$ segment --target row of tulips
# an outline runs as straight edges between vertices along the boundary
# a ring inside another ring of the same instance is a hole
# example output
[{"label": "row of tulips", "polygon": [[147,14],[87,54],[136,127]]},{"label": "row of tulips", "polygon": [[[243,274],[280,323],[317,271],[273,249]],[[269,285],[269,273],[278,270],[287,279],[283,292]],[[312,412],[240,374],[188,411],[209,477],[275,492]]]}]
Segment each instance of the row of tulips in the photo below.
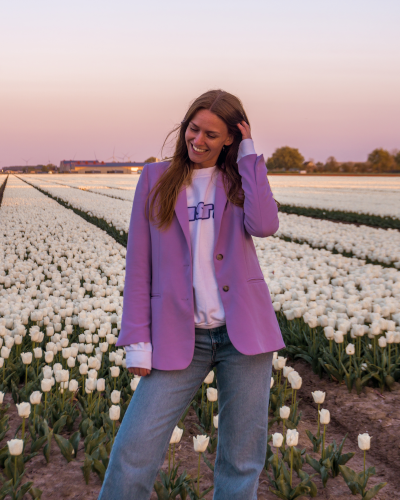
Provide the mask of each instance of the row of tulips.
[{"label": "row of tulips", "polygon": [[[50,447],[53,436],[66,461],[76,460],[79,442],[84,439],[85,461],[82,469],[86,482],[93,471],[103,480],[116,433],[140,379],[129,375],[126,367],[124,350],[115,348],[122,310],[124,251],[106,235],[32,188],[26,187],[18,180],[13,180],[9,197],[6,190],[5,204],[2,208],[6,223],[1,239],[3,256],[0,273],[0,289],[1,392],[10,392],[23,422],[13,438],[23,441],[21,459],[12,460],[8,445],[0,450],[0,464],[9,479],[2,487],[18,496],[28,483],[22,484],[23,464],[42,449],[47,462],[51,459]],[[211,372],[182,418],[175,433],[174,441],[181,438],[186,414],[192,407],[198,416],[200,433],[194,441],[194,449],[209,467],[213,467],[204,452],[215,453],[218,441],[218,394],[214,372]],[[286,366],[284,358],[277,356],[273,363],[277,373],[271,381],[271,423],[282,418],[280,411],[286,411],[283,423],[291,430],[296,428],[300,420],[296,395],[302,381],[298,373]],[[171,469],[155,487],[156,491],[179,491],[182,498],[189,492],[192,498],[202,498],[208,492],[200,492],[198,473],[197,484],[185,473],[178,475],[174,451]],[[61,434],[64,428],[70,433],[79,416],[79,429],[68,439]],[[293,446],[293,467],[297,467],[297,451]],[[304,475],[303,487],[314,488]],[[284,408],[287,398],[292,398],[289,412]],[[7,432],[7,423],[3,422],[0,433]],[[30,485],[31,495],[41,495]],[[285,467],[280,466],[281,474],[285,480]]]},{"label": "row of tulips", "polygon": [[[346,224],[338,224],[333,222],[280,212],[279,216],[280,226],[275,236],[285,240],[300,243],[306,243],[315,248],[323,248],[350,257],[354,256],[360,259],[370,262],[400,268],[399,235],[397,229],[379,229],[366,226],[359,227]],[[110,226],[111,233],[116,227],[127,241],[131,206],[134,196],[134,189],[126,190],[99,189],[81,185],[83,180],[73,182],[70,178],[60,181],[54,181],[54,177],[37,179],[31,176],[24,179],[47,194],[83,213],[95,215],[103,224],[105,219]],[[138,176],[132,176],[132,188],[136,185]],[[118,215],[124,213],[123,221]],[[92,177],[88,184],[95,181]],[[121,200],[129,203],[121,203]]]},{"label": "row of tulips", "polygon": [[[395,269],[384,270],[379,266],[363,265],[363,261],[333,255],[329,252],[311,249],[308,245],[300,245],[284,242],[254,238],[261,266],[270,288],[276,311],[292,354],[301,356],[310,361],[317,372],[326,371],[338,381],[346,380],[350,390],[355,385],[358,392],[371,380],[383,387],[391,387],[400,376],[398,350],[390,347],[391,342],[397,344],[400,340],[400,273]],[[348,358],[347,342],[359,345],[354,356]],[[323,331],[329,337],[323,338],[321,327],[335,327],[333,333],[328,328]],[[312,344],[309,337],[309,326],[314,331]],[[288,326],[287,321],[299,320]],[[326,348],[326,339],[329,344],[329,353]],[[346,335],[341,339],[341,331]],[[385,352],[385,342],[389,345]]]}]

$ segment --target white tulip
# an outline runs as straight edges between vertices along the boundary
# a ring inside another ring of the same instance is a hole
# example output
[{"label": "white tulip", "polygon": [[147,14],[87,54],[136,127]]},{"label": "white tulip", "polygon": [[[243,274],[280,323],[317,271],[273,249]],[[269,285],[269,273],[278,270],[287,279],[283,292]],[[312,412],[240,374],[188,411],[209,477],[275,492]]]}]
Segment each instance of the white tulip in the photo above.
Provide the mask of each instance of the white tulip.
[{"label": "white tulip", "polygon": [[214,402],[217,401],[218,396],[218,392],[217,389],[216,389],[209,387],[206,392],[207,394],[207,398],[210,402]]},{"label": "white tulip", "polygon": [[102,392],[105,391],[105,379],[103,378],[99,378],[101,379],[97,379],[97,386],[96,388],[98,392]]},{"label": "white tulip", "polygon": [[315,391],[311,393],[316,404],[323,404],[325,400],[326,393],[322,391]]},{"label": "white tulip", "polygon": [[301,388],[302,383],[302,379],[298,373],[297,371],[294,371],[290,373],[288,377],[288,380],[292,388],[292,389],[297,390]]},{"label": "white tulip", "polygon": [[121,392],[117,390],[113,390],[111,394],[111,400],[114,405],[115,403],[115,405],[120,403],[120,396]]},{"label": "white tulip", "polygon": [[32,363],[32,352],[27,352],[29,353],[21,353],[21,356],[23,364],[27,365]]},{"label": "white tulip", "polygon": [[213,423],[215,428],[218,429],[219,417],[219,415],[217,415],[213,417]]},{"label": "white tulip", "polygon": [[82,363],[79,368],[79,371],[81,375],[87,375],[88,371],[88,365],[86,363]]},{"label": "white tulip", "polygon": [[34,391],[30,396],[30,402],[32,405],[39,404],[40,404],[42,396],[42,393],[39,391]]},{"label": "white tulip", "polygon": [[12,439],[6,442],[11,456],[18,456],[22,454],[23,450],[24,441],[20,439]]},{"label": "white tulip", "polygon": [[379,347],[384,348],[387,346],[387,342],[386,338],[382,336],[378,340]]},{"label": "white tulip", "polygon": [[361,450],[366,451],[370,449],[370,442],[371,438],[368,433],[363,433],[365,434],[359,434],[358,437],[358,445]]},{"label": "white tulip", "polygon": [[290,407],[285,406],[281,406],[279,410],[280,414],[280,418],[283,419],[288,419],[290,414]]},{"label": "white tulip", "polygon": [[76,361],[74,357],[70,356],[67,360],[67,364],[69,368],[74,368],[76,363]]},{"label": "white tulip", "polygon": [[42,392],[47,392],[51,391],[52,383],[51,379],[48,379],[46,378],[41,381],[41,388]]},{"label": "white tulip", "polygon": [[293,367],[288,366],[284,366],[283,369],[283,375],[286,379],[288,377],[289,373],[293,372],[294,371],[295,371]]},{"label": "white tulip", "polygon": [[330,414],[329,410],[323,409],[322,408],[319,412],[320,416],[320,422],[322,425],[326,425],[330,423]]},{"label": "white tulip", "polygon": [[274,385],[274,378],[275,377],[271,376],[270,384],[270,388],[271,390]]},{"label": "white tulip", "polygon": [[183,429],[181,429],[177,426],[175,426],[173,433],[170,440],[170,444],[178,444],[180,441],[183,433]]},{"label": "white tulip", "polygon": [[139,383],[141,377],[133,377],[130,383],[130,388],[131,386],[132,391],[135,391]]},{"label": "white tulip", "polygon": [[287,431],[286,440],[286,444],[290,447],[295,446],[298,444],[299,434],[296,429],[288,429]]},{"label": "white tulip", "polygon": [[338,331],[334,331],[334,341],[338,344],[343,343],[344,341],[344,335],[343,331],[337,330]]},{"label": "white tulip", "polygon": [[120,373],[120,368],[115,366],[110,368],[111,376],[111,377],[115,378],[119,377]]},{"label": "white tulip", "polygon": [[1,357],[5,359],[8,359],[9,357],[10,351],[11,350],[6,347],[6,346],[2,346],[4,347],[1,347]]},{"label": "white tulip", "polygon": [[283,435],[280,433],[275,433],[272,435],[273,441],[273,445],[275,448],[279,448],[282,446],[283,440]]},{"label": "white tulip", "polygon": [[52,377],[53,371],[51,367],[46,365],[42,368],[43,376],[46,379],[50,379]]},{"label": "white tulip", "polygon": [[4,398],[5,393],[0,391],[0,404],[3,404]]},{"label": "white tulip", "polygon": [[350,356],[355,354],[355,348],[354,344],[350,343],[346,346],[346,351],[347,355],[349,355]]},{"label": "white tulip", "polygon": [[109,409],[109,416],[110,420],[114,421],[119,420],[120,416],[120,406],[112,405]]},{"label": "white tulip", "polygon": [[204,383],[208,385],[212,383],[214,379],[214,372],[212,369],[208,374],[206,378],[205,378],[203,383]]},{"label": "white tulip", "polygon": [[273,362],[274,369],[278,371],[281,370],[282,370],[286,363],[287,358],[281,357],[283,356],[278,356]]},{"label": "white tulip", "polygon": [[35,359],[40,359],[42,357],[43,353],[42,348],[38,347],[33,349]]},{"label": "white tulip", "polygon": [[206,451],[209,441],[209,436],[203,435],[197,435],[197,437],[193,437],[194,450],[198,453],[202,453]]},{"label": "white tulip", "polygon": [[71,379],[69,382],[68,390],[71,392],[76,392],[78,390],[79,386],[78,381],[75,379]]},{"label": "white tulip", "polygon": [[28,418],[30,414],[31,410],[31,404],[26,402],[23,402],[19,404],[16,404],[18,411],[18,415],[23,418]]},{"label": "white tulip", "polygon": [[51,351],[46,351],[45,354],[45,359],[46,363],[52,363],[54,359],[54,353]]}]

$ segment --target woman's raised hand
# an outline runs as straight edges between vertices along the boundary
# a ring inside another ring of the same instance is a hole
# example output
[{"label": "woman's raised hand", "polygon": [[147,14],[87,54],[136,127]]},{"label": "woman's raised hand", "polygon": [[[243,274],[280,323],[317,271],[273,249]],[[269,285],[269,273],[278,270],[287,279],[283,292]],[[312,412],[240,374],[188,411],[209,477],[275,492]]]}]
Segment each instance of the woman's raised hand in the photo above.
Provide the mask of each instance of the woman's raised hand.
[{"label": "woman's raised hand", "polygon": [[248,139],[250,138],[251,140],[251,132],[250,127],[243,119],[243,121],[237,124],[237,125],[239,129],[242,134],[242,140]]},{"label": "woman's raised hand", "polygon": [[129,367],[131,368],[128,368],[129,373],[140,376],[145,376],[150,374],[151,370],[143,368],[133,367]]}]

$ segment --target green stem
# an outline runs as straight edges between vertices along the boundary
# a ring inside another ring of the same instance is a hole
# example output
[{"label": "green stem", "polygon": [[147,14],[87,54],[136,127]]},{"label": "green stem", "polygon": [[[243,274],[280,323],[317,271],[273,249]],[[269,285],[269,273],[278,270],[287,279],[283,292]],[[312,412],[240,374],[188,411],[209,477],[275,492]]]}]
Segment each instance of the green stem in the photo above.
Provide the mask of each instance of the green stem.
[{"label": "green stem", "polygon": [[364,476],[363,480],[365,480],[365,470],[366,464],[365,466],[366,458],[366,450],[364,450],[364,461],[363,459],[364,467]]},{"label": "green stem", "polygon": [[49,393],[45,392],[45,411],[46,413],[47,401],[47,394]]},{"label": "green stem", "polygon": [[390,370],[391,354],[391,345],[389,342],[388,347],[388,375],[390,375]]},{"label": "green stem", "polygon": [[198,464],[198,469],[197,486],[197,494],[199,498],[200,495],[199,484],[200,468],[200,461],[201,453],[199,453]]},{"label": "green stem", "polygon": [[22,433],[21,437],[22,441],[24,439],[25,431],[25,418],[23,418],[22,425]]},{"label": "green stem", "polygon": [[27,384],[27,375],[28,365],[24,365],[26,366],[25,373],[25,387]]},{"label": "green stem", "polygon": [[171,444],[169,444],[168,455],[168,475],[170,475],[170,469],[171,453]]},{"label": "green stem", "polygon": [[114,445],[115,430],[115,420],[113,420],[113,443]]},{"label": "green stem", "polygon": [[16,483],[17,469],[17,456],[15,456],[14,461],[14,487]]},{"label": "green stem", "polygon": [[319,439],[320,435],[320,404],[318,404],[318,427],[317,436]]},{"label": "green stem", "polygon": [[175,458],[175,442],[173,445],[173,468],[174,470]]},{"label": "green stem", "polygon": [[290,461],[291,465],[290,480],[290,486],[292,489],[292,480],[293,464],[293,445],[291,448],[291,456]]},{"label": "green stem", "polygon": [[210,434],[212,434],[213,426],[213,402],[211,402],[211,430]]},{"label": "green stem", "polygon": [[322,448],[322,460],[324,460],[325,450],[325,439],[326,425],[324,425],[323,437]]},{"label": "green stem", "polygon": [[202,390],[201,403],[200,408],[202,412],[203,407],[204,393],[205,384],[203,382],[202,386]]}]

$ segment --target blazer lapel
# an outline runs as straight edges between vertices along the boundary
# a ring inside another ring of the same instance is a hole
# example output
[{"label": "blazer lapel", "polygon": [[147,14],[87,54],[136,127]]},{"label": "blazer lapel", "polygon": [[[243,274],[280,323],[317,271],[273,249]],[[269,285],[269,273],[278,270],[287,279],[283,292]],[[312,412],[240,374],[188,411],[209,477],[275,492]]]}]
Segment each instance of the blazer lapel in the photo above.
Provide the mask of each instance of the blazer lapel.
[{"label": "blazer lapel", "polygon": [[214,249],[217,244],[221,225],[222,217],[227,202],[227,198],[223,184],[223,175],[219,170],[217,178],[214,208],[214,228],[215,233],[214,242]]},{"label": "blazer lapel", "polygon": [[[217,243],[221,225],[222,217],[227,201],[225,190],[223,185],[223,181],[221,172],[218,172],[216,183],[216,187],[214,207],[214,229],[215,227],[214,247]],[[187,203],[186,187],[183,187],[178,194],[175,206],[175,213],[180,224],[186,240],[191,258],[192,258],[191,249],[191,245],[188,214]]]},{"label": "blazer lapel", "polygon": [[186,187],[184,186],[179,192],[177,198],[175,206],[175,212],[182,229],[188,246],[189,253],[192,260],[191,250],[191,246],[189,224],[187,202]]}]

